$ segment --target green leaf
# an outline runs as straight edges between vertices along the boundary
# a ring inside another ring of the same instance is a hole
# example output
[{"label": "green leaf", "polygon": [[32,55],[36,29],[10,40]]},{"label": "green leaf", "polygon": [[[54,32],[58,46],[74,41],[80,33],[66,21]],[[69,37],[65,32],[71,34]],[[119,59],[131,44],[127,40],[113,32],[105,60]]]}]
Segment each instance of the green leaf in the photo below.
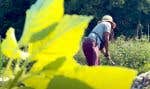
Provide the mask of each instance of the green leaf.
[{"label": "green leaf", "polygon": [[58,25],[56,24],[52,24],[54,25],[51,25],[47,28],[43,30],[32,35],[30,41],[28,41],[32,43],[40,40],[41,40],[45,38],[51,33],[56,29],[54,28]]},{"label": "green leaf", "polygon": [[45,66],[44,67],[42,70],[42,71],[49,70],[54,70],[55,71],[59,69],[65,61],[67,59],[64,57],[62,57],[57,59],[53,62],[51,62]]},{"label": "green leaf", "polygon": [[[66,76],[54,76],[54,77],[49,83],[46,89],[95,89],[93,88],[89,85],[77,79],[65,77]],[[99,89],[101,89],[100,87]]]}]

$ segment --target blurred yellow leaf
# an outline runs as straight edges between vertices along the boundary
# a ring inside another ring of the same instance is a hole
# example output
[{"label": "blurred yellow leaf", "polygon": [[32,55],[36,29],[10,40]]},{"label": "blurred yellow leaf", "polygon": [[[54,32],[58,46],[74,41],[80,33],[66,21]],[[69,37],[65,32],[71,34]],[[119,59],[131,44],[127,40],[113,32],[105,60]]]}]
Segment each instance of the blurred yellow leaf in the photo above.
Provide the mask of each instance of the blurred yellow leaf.
[{"label": "blurred yellow leaf", "polygon": [[[76,67],[72,70],[65,70],[65,69],[60,72],[57,73],[59,73],[58,76],[63,76],[71,79],[75,79],[93,88],[84,88],[87,89],[130,89],[134,79],[136,77],[137,73],[137,71],[130,69],[118,67],[106,66],[98,66],[94,67],[84,66],[79,66],[77,67]],[[62,87],[64,89],[77,89],[77,87],[75,87],[79,85],[73,85],[75,84],[70,85],[66,83],[69,81],[63,81],[60,79],[56,80],[58,81],[52,82],[51,86],[49,86],[50,88],[55,87],[55,89],[60,89],[56,87]],[[83,88],[78,88],[78,89],[82,89]],[[72,65],[68,66],[69,67]],[[51,81],[53,81],[52,79]]]},{"label": "blurred yellow leaf", "polygon": [[50,76],[48,79],[44,74],[37,74],[39,75],[34,75],[29,77],[25,80],[22,82],[26,84],[25,85],[29,86],[27,87],[32,87],[34,89],[47,89],[47,86],[50,80]]},{"label": "blurred yellow leaf", "polygon": [[53,24],[58,22],[62,17],[64,13],[63,3],[64,5],[64,0],[37,0],[37,2],[32,6],[31,7],[27,12],[26,20],[24,28],[24,31],[22,36],[19,42],[19,45],[23,46],[28,44],[29,41],[32,35],[44,29]]},{"label": "blurred yellow leaf", "polygon": [[[52,39],[51,41],[54,41],[47,47],[48,48],[42,51],[45,53],[54,54],[54,55],[56,54],[57,56],[61,55],[70,56],[74,56],[75,54],[79,49],[80,44],[81,40],[82,37],[85,30],[88,25],[89,21],[93,18],[92,17],[80,16],[74,15],[72,16],[66,15],[60,22],[56,28],[55,33],[59,34],[53,37],[55,40]],[[52,36],[55,34],[51,34]]]},{"label": "blurred yellow leaf", "polygon": [[[94,66],[92,67],[84,65],[86,66],[84,66],[77,63],[74,59],[70,57],[71,58],[67,58],[67,59],[59,69],[57,72],[57,76],[55,75],[53,76],[56,76],[56,80],[55,77],[51,80],[51,84],[49,85],[50,89],[59,89],[61,86],[64,89],[71,88],[69,89],[84,89],[84,88],[85,87],[85,89],[126,89],[130,89],[135,78],[137,74],[137,71],[130,69],[122,67],[108,66]],[[69,83],[68,82],[74,82],[78,80],[80,84],[80,85],[72,84],[72,85]],[[70,79],[67,82],[67,80],[66,81],[60,80],[63,79],[65,77]],[[74,81],[70,81],[71,78]],[[63,78],[61,77],[59,76],[63,76]],[[78,86],[81,86],[80,88],[78,87]],[[84,87],[83,86],[84,85],[85,85]]]},{"label": "blurred yellow leaf", "polygon": [[[30,87],[34,87],[36,89],[40,89],[39,86],[42,86],[42,89],[130,89],[134,79],[135,79],[136,75],[137,75],[137,71],[130,69],[120,67],[102,66],[91,67],[87,66],[82,66],[78,65],[72,69],[67,68],[62,70],[55,73],[51,73],[51,70],[44,71],[37,75],[35,76],[44,75],[44,78],[43,76],[41,80],[40,78],[33,76],[26,79],[28,80],[24,80],[24,83]],[[40,81],[43,81],[44,79],[44,83],[40,83]],[[68,67],[72,67],[71,63]],[[39,84],[37,87],[36,84]],[[33,79],[34,78],[36,79]],[[48,79],[45,79],[46,78]],[[36,80],[38,81],[35,81]]]},{"label": "blurred yellow leaf", "polygon": [[83,33],[87,26],[89,21],[93,18],[91,17],[82,16],[72,15],[74,16],[65,15],[62,20],[61,20],[57,26],[53,31],[54,32],[52,32],[43,39],[40,40],[36,42],[31,43],[29,46],[29,50],[30,54],[33,54],[33,56],[37,56],[34,54],[38,54],[39,55],[41,53],[52,55],[56,55],[58,58],[59,54],[61,56],[73,56],[77,51],[79,47],[81,39],[83,35]]},{"label": "blurred yellow leaf", "polygon": [[[36,60],[38,61],[33,65],[33,66],[30,73],[34,74],[23,80],[23,82],[26,86],[35,88],[36,89],[91,89],[130,89],[132,82],[135,77],[137,73],[136,71],[130,69],[118,67],[104,66],[98,66],[92,67],[79,65],[73,58],[73,57],[78,50],[79,48],[81,39],[83,35],[84,31],[88,25],[89,21],[93,18],[88,16],[68,15],[63,16],[63,0],[38,0],[36,4],[32,6],[30,10],[27,11],[27,17],[23,35],[20,41],[21,46],[22,45],[26,45],[30,40],[29,47],[29,51],[30,55],[29,59]],[[58,61],[58,59],[63,57],[65,58],[60,61]]]},{"label": "blurred yellow leaf", "polygon": [[[34,65],[32,69],[34,70],[34,69],[38,70],[41,69],[41,67],[46,65],[47,63],[57,59],[57,58],[65,56],[65,57],[69,56],[73,57],[77,51],[78,51],[81,39],[83,35],[83,33],[87,26],[89,21],[93,18],[91,17],[82,16],[72,15],[74,16],[65,15],[64,17],[59,23],[53,32],[52,32],[43,39],[40,40],[32,43],[29,46],[29,53],[31,54],[31,58],[30,59],[38,60],[38,62]],[[37,66],[38,68],[35,67]],[[43,65],[41,66],[39,65]],[[38,67],[40,66],[40,68]]]},{"label": "blurred yellow leaf", "polygon": [[28,57],[28,53],[26,53],[20,50],[17,43],[14,32],[14,30],[15,29],[11,28],[7,31],[6,36],[6,38],[2,41],[1,48],[1,52],[6,56],[12,59],[21,59],[19,58],[24,59],[27,57]]}]

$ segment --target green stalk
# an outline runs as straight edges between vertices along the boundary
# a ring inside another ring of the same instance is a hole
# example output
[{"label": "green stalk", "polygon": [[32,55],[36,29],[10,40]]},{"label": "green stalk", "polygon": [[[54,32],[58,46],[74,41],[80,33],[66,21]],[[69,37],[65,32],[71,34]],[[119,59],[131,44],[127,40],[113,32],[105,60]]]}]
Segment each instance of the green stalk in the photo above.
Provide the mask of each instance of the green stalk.
[{"label": "green stalk", "polygon": [[1,52],[1,48],[0,51],[0,75],[2,73],[3,65],[3,58]]},{"label": "green stalk", "polygon": [[3,65],[3,61],[1,49],[1,36],[0,39],[0,75],[2,70]]},{"label": "green stalk", "polygon": [[9,59],[8,63],[5,70],[6,70],[10,69],[8,68],[11,67],[12,59]]},{"label": "green stalk", "polygon": [[18,82],[18,81],[24,72],[26,68],[26,66],[28,63],[28,61],[25,61],[25,62],[21,68],[21,70],[19,70],[15,76],[15,78],[8,83],[7,88],[8,89],[12,89]]},{"label": "green stalk", "polygon": [[10,89],[14,87],[17,83],[24,70],[22,68],[21,70],[16,73],[18,74],[16,74],[14,79],[13,80],[9,82],[7,89]]}]

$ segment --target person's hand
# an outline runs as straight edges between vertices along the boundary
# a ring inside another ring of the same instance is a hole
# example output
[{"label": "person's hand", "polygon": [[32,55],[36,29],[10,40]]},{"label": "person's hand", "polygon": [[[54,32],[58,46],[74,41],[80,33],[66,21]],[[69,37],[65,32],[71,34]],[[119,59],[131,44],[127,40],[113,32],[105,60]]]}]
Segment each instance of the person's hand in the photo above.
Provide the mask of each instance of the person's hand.
[{"label": "person's hand", "polygon": [[109,59],[109,61],[111,65],[115,65],[115,62],[113,60]]},{"label": "person's hand", "polygon": [[115,65],[115,62],[112,60],[111,59],[109,52],[106,52],[105,55],[106,59],[110,62],[111,65]]},{"label": "person's hand", "polygon": [[109,52],[106,52],[104,56],[105,56],[107,60],[110,60],[111,59],[110,54]]},{"label": "person's hand", "polygon": [[110,53],[108,52],[106,52],[104,56],[109,59],[110,59]]}]

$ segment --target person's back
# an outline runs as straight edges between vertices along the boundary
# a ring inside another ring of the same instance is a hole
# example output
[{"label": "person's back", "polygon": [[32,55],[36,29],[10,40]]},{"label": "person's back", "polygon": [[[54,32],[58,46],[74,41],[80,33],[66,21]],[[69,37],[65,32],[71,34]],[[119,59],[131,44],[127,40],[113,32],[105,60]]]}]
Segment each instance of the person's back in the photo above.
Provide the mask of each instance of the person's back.
[{"label": "person's back", "polygon": [[111,24],[108,22],[101,22],[97,24],[88,36],[90,38],[96,41],[96,42],[99,48],[101,46],[99,45],[103,42],[102,41],[104,42],[103,36],[104,32],[108,32],[111,33]]}]

